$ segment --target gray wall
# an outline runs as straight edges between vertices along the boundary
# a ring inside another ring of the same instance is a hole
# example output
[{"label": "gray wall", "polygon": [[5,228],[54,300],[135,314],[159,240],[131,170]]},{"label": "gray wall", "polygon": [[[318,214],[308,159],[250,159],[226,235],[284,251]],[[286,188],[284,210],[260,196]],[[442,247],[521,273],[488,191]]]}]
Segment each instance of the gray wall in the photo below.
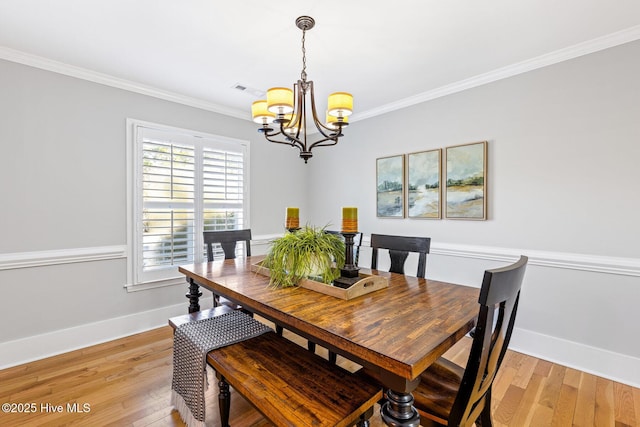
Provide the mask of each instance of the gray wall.
[{"label": "gray wall", "polygon": [[[500,265],[522,253],[530,255],[532,261],[526,277],[514,344],[519,349],[586,370],[601,372],[610,365],[631,366],[640,373],[640,342],[637,338],[637,308],[640,301],[640,226],[638,222],[640,171],[640,42],[634,42],[379,116],[351,124],[330,157],[318,157],[311,167],[310,193],[325,195],[310,200],[315,223],[340,222],[340,206],[359,206],[360,229],[364,232],[431,236],[434,250],[428,261],[427,277],[479,286],[484,268]],[[438,148],[484,140],[488,140],[488,221],[393,219],[375,218],[375,158]],[[625,380],[640,384],[640,374],[628,375]],[[370,262],[365,252],[361,258],[363,264]],[[323,173],[330,168],[336,173]]]},{"label": "gray wall", "polygon": [[[500,265],[522,253],[531,256],[513,345],[521,351],[640,386],[640,341],[635,339],[640,285],[640,261],[637,250],[640,230],[637,224],[640,145],[640,42],[634,42],[349,125],[346,138],[335,147],[318,149],[307,166],[289,149],[263,141],[252,123],[126,91],[0,60],[0,141],[1,223],[0,259],[27,259],[34,253],[92,247],[121,247],[126,244],[125,119],[131,117],[251,141],[251,225],[256,236],[281,233],[285,206],[300,206],[302,223],[339,226],[342,206],[359,206],[360,229],[367,235],[373,232],[431,236],[434,242],[427,269],[427,277],[478,286],[484,269]],[[60,351],[163,324],[169,314],[185,309],[183,285],[138,292],[124,290],[126,259],[114,259],[20,268],[0,268],[0,320],[4,326],[0,332],[0,367],[43,356],[42,347]],[[484,140],[489,141],[488,221],[381,219],[375,217],[375,158],[437,148]],[[366,247],[360,261],[368,265]]]},{"label": "gray wall", "polygon": [[[135,292],[126,292],[126,259],[122,258],[22,268],[1,268],[7,259],[27,260],[42,254],[63,258],[79,248],[121,247],[126,245],[126,119],[131,118],[250,141],[250,220],[254,236],[282,233],[285,206],[297,205],[306,210],[306,177],[302,163],[280,155],[279,148],[264,141],[251,122],[11,62],[0,60],[0,146],[2,150],[0,157],[0,324],[0,344],[106,321],[116,318],[134,317],[122,322],[122,334],[156,324],[166,324],[166,317],[162,320],[151,320],[138,314],[164,307],[179,305],[186,310],[185,285]],[[98,335],[85,337],[88,342],[100,339]],[[106,339],[110,325],[104,325]],[[21,348],[12,344],[2,348]],[[83,334],[91,329],[79,329]]]}]

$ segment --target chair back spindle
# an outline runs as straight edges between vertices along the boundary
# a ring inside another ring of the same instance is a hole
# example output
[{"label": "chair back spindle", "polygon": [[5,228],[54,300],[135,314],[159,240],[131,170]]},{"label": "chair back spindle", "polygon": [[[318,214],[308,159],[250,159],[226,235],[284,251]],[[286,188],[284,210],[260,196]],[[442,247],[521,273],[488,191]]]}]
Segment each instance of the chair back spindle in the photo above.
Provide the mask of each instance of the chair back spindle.
[{"label": "chair back spindle", "polygon": [[[246,256],[251,256],[251,229],[242,229],[238,230],[203,231],[204,244],[206,244],[207,258],[208,262],[214,262],[214,257],[213,244],[220,244],[223,250],[226,259],[236,259],[236,244],[240,241],[244,242],[246,250]],[[240,306],[232,302],[213,293],[213,304],[214,308],[220,305],[225,305],[239,310]]]},{"label": "chair back spindle", "polygon": [[426,237],[417,237],[399,236],[376,234],[371,234],[371,242],[372,252],[371,269],[377,269],[378,262],[379,249],[388,249],[391,263],[389,271],[394,273],[405,274],[404,267],[409,253],[418,253],[418,257],[417,277],[424,278],[426,274],[426,265],[427,255],[430,250],[430,238]]},{"label": "chair back spindle", "polygon": [[243,229],[241,230],[204,231],[203,235],[207,251],[207,260],[211,263],[214,259],[213,244],[220,244],[223,250],[226,259],[236,259],[236,243],[244,240],[246,249],[246,256],[251,256],[251,247],[250,243],[251,239],[251,229]]}]

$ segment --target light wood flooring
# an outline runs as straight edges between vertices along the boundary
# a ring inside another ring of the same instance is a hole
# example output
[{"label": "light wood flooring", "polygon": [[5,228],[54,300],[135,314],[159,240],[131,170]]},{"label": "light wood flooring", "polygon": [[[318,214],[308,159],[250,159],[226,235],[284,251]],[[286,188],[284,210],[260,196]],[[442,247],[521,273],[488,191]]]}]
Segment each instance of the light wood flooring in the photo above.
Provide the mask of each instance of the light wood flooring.
[{"label": "light wood flooring", "polygon": [[[169,405],[172,362],[172,330],[169,326],[0,371],[0,403],[10,405],[10,409],[21,413],[0,412],[0,426],[136,426],[184,426],[179,416]],[[640,426],[640,390],[543,360],[510,351],[494,384],[493,417],[495,426],[612,426],[616,427]],[[264,427],[270,425],[240,396],[233,392],[231,419],[233,427]],[[207,426],[218,426],[217,389],[215,378],[209,367],[210,388],[207,392]],[[449,358],[464,366],[470,340],[465,338],[446,354]],[[383,425],[376,409],[371,426],[378,427]],[[354,370],[354,365],[339,357],[339,364]]]}]

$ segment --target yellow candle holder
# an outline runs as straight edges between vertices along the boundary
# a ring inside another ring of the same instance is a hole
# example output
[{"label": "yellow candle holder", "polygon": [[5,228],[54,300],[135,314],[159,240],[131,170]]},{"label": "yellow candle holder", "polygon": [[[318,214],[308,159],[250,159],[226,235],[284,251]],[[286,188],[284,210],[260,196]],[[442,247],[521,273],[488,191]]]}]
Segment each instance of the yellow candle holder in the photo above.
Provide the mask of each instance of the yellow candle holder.
[{"label": "yellow candle holder", "polygon": [[285,228],[291,231],[296,230],[300,228],[299,221],[299,208],[293,207],[287,207],[286,211]]},{"label": "yellow candle holder", "polygon": [[343,207],[342,220],[342,233],[357,233],[358,229],[357,208],[355,207]]}]

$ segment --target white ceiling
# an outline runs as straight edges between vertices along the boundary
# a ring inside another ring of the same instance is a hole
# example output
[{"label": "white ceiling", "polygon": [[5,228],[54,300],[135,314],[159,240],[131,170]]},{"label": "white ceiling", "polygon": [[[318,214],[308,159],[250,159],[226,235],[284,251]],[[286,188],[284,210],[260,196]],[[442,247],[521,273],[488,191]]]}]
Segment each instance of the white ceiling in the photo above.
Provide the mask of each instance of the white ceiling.
[{"label": "white ceiling", "polygon": [[640,0],[408,0],[392,2],[377,0],[276,0],[269,2],[253,0],[220,1],[213,0],[0,0],[0,57],[98,81],[154,92],[239,117],[249,117],[250,104],[257,97],[233,88],[237,83],[263,91],[273,86],[291,86],[301,72],[301,32],[294,24],[298,15],[312,15],[317,26],[308,32],[306,40],[308,77],[315,82],[319,108],[323,110],[327,93],[344,90],[354,94],[355,120],[425,100],[444,94],[640,38]]}]

